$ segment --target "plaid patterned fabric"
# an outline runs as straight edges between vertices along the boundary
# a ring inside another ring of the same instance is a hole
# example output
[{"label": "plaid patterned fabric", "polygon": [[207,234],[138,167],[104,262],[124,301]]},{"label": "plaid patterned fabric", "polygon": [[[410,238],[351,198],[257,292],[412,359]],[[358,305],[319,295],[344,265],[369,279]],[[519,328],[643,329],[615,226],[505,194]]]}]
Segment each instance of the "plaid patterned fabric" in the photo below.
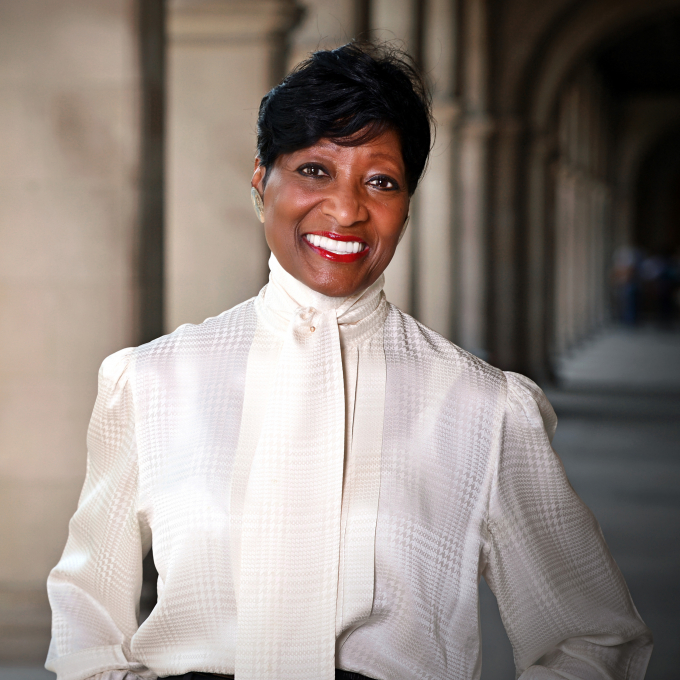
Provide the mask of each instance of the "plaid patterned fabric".
[{"label": "plaid patterned fabric", "polygon": [[[375,519],[373,596],[369,611],[337,632],[336,667],[377,680],[474,680],[480,673],[478,582],[482,573],[494,590],[513,647],[518,674],[523,680],[576,678],[642,680],[651,649],[651,638],[634,607],[592,515],[575,494],[550,443],[557,419],[541,390],[524,377],[492,368],[391,306],[380,328],[385,364],[384,415],[380,431],[379,498]],[[240,434],[248,358],[259,321],[253,300],[197,326],[186,326],[152,343],[112,355],[101,366],[98,396],[89,430],[87,477],[62,559],[52,572],[48,586],[53,612],[53,636],[47,665],[61,680],[155,678],[198,671],[233,675],[237,643],[237,615],[230,522],[232,478]],[[158,604],[142,627],[136,624],[143,558],[152,543],[159,575]]]}]

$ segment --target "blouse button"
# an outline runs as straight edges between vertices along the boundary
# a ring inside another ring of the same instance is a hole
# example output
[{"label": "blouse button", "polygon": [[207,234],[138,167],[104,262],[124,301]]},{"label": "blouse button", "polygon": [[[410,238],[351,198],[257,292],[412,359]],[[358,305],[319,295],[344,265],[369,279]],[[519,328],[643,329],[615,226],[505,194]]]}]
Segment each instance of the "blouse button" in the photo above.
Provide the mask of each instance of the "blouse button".
[{"label": "blouse button", "polygon": [[311,327],[310,328],[310,332],[313,332],[311,333],[315,332],[316,328],[313,326]]}]

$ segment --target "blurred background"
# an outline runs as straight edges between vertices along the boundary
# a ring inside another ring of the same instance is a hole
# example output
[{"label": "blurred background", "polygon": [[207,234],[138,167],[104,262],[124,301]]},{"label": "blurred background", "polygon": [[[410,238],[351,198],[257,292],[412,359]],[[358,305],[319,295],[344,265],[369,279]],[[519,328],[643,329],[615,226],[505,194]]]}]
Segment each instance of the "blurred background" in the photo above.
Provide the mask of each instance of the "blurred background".
[{"label": "blurred background", "polygon": [[[78,0],[0,0],[0,679],[30,680],[52,676],[41,668],[48,647],[50,618],[44,579],[61,554],[85,472],[85,433],[96,392],[97,368],[106,355],[218,313],[251,296],[266,282],[268,252],[249,197],[259,100],[294,64],[316,48],[337,46],[357,36],[399,41],[424,69],[433,87],[437,135],[429,168],[413,202],[410,227],[387,274],[387,298],[418,319],[496,366],[528,374],[547,390],[561,421],[554,444],[577,491],[592,508],[657,644],[647,676],[650,680],[677,680],[680,664],[680,0]],[[482,582],[483,679],[514,678],[512,656],[492,595]],[[148,561],[141,616],[154,602],[153,563]]]}]

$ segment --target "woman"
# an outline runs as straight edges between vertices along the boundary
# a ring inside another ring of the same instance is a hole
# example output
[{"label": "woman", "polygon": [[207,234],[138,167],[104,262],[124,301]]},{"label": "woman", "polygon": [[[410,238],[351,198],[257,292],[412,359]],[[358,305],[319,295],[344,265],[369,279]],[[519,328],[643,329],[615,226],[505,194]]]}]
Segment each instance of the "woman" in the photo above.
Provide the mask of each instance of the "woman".
[{"label": "woman", "polygon": [[[494,589],[522,678],[643,678],[652,643],[591,514],[574,493],[549,442],[557,419],[539,387],[520,375],[501,372],[460,349],[385,302],[382,275],[407,224],[409,205],[430,151],[430,108],[421,80],[402,56],[352,43],[333,51],[317,51],[262,100],[252,195],[272,253],[270,283],[259,296],[197,326],[187,325],[145,346],[120,351],[104,361],[90,430],[87,478],[64,554],[48,581],[55,622],[47,666],[62,680],[144,678],[235,674],[238,680],[477,678],[480,672],[478,584],[482,574]],[[142,559],[152,544],[159,576],[158,605],[140,627],[137,622]]]}]

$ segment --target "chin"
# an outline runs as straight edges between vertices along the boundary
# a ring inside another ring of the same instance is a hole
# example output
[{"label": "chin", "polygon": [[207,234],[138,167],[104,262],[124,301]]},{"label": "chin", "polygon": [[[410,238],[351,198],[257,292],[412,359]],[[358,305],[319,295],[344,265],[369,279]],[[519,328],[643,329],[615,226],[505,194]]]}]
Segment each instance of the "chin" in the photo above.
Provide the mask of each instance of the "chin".
[{"label": "chin", "polygon": [[310,277],[306,279],[302,279],[303,283],[313,290],[329,297],[349,297],[357,291],[362,288],[362,284],[342,283],[331,280],[328,278]]}]

